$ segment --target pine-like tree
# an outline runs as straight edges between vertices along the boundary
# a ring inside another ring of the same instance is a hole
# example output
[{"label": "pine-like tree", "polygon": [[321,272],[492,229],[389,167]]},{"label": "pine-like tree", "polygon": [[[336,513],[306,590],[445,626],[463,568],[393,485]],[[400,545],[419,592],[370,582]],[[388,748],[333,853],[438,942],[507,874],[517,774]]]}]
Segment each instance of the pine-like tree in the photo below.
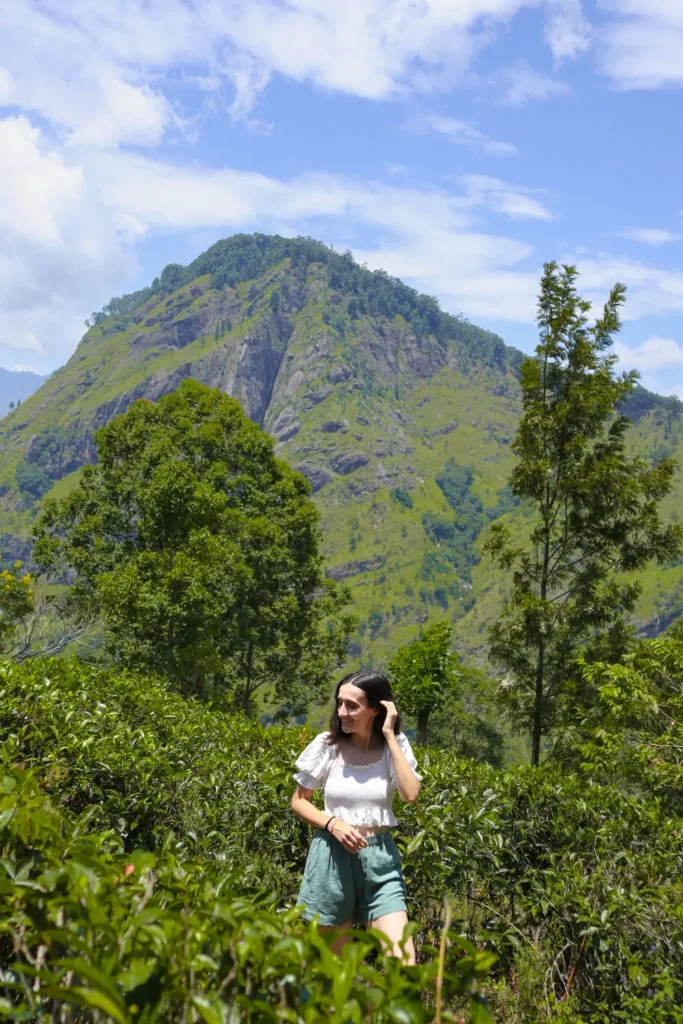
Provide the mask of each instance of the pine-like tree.
[{"label": "pine-like tree", "polygon": [[627,631],[624,615],[633,609],[642,588],[632,574],[653,558],[663,563],[677,556],[683,540],[683,528],[661,523],[658,505],[670,488],[676,463],[667,457],[652,465],[627,453],[625,436],[630,421],[617,410],[635,385],[637,373],[615,373],[616,356],[608,351],[621,326],[619,311],[625,297],[625,287],[617,283],[594,326],[588,324],[589,303],[576,293],[576,268],[551,262],[544,266],[537,320],[541,337],[534,356],[526,359],[521,368],[523,414],[512,449],[519,459],[510,479],[512,489],[532,513],[529,542],[515,545],[506,525],[494,522],[485,548],[500,567],[513,571],[511,594],[499,619],[489,630],[490,658],[507,673],[500,692],[513,723],[532,732],[532,764],[540,761],[542,738],[554,725],[575,657],[601,633],[619,637]]}]

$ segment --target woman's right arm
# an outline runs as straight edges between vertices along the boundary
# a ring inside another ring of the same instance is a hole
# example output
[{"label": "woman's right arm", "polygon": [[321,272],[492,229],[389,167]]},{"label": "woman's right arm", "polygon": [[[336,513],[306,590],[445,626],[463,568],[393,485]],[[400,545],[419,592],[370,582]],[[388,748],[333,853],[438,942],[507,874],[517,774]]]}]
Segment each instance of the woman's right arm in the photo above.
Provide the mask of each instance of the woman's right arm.
[{"label": "woman's right arm", "polygon": [[[330,818],[329,814],[316,808],[309,799],[315,790],[298,785],[292,797],[291,806],[294,813],[302,820],[313,827],[324,829]],[[335,817],[329,830],[346,850],[355,852],[369,844],[363,835],[352,826]]]},{"label": "woman's right arm", "polygon": [[316,828],[324,828],[329,819],[329,814],[315,807],[312,803],[310,799],[314,791],[313,789],[308,789],[298,784],[292,797],[291,806],[293,811],[299,818],[308,824]]}]

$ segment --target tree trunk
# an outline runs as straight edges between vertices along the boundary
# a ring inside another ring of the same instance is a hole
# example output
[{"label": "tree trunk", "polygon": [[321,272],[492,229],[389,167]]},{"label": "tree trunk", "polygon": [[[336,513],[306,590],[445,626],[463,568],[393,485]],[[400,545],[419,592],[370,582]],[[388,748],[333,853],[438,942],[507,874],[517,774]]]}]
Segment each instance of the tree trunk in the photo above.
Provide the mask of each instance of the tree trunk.
[{"label": "tree trunk", "polygon": [[535,691],[533,724],[532,743],[532,752],[531,761],[532,765],[538,765],[540,761],[540,754],[542,731],[543,705],[543,695],[544,663],[545,647],[541,645],[538,652]]},{"label": "tree trunk", "polygon": [[417,743],[423,745],[427,743],[428,721],[431,708],[423,708],[418,712],[417,719]]},{"label": "tree trunk", "polygon": [[[542,639],[538,647],[536,676],[535,684],[531,764],[537,766],[540,762],[540,755],[543,724],[545,651],[545,643]],[[550,548],[547,522],[546,524],[546,535],[544,543],[543,563],[541,579],[540,596],[543,602],[547,601]]]},{"label": "tree trunk", "polygon": [[252,687],[253,661],[253,648],[251,642],[248,647],[247,660],[247,667],[245,685],[243,696],[243,709],[245,714],[249,715],[250,707],[250,702]]}]

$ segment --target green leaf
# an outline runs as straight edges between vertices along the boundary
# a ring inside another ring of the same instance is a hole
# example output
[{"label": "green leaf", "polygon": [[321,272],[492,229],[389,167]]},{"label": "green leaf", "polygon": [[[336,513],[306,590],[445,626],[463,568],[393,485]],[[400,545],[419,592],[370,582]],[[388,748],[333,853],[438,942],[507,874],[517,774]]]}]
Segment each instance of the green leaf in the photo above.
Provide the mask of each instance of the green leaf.
[{"label": "green leaf", "polygon": [[425,830],[421,830],[413,837],[407,845],[405,850],[406,856],[410,856],[419,850],[424,841],[426,833]]},{"label": "green leaf", "polygon": [[488,1006],[483,998],[476,993],[470,1000],[470,1018],[471,1024],[495,1024],[494,1019]]},{"label": "green leaf", "polygon": [[51,987],[50,992],[51,997],[64,1002],[74,1002],[79,1005],[93,1007],[101,1010],[119,1024],[132,1024],[132,1020],[126,1008],[111,998],[107,993],[97,989],[79,986],[74,986],[69,988]]},{"label": "green leaf", "polygon": [[205,1024],[225,1024],[228,1018],[228,1007],[216,999],[210,1001],[207,997],[196,995],[192,999],[192,1004],[196,1008]]}]

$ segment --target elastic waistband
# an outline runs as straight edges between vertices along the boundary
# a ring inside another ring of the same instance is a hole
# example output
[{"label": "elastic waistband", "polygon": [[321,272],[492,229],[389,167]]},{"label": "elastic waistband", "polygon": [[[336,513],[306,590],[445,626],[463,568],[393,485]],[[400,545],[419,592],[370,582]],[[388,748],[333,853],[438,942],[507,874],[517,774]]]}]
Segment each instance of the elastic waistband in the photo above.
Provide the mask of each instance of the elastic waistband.
[{"label": "elastic waistband", "polygon": [[[363,836],[369,846],[376,845],[381,845],[388,842],[393,842],[393,838],[391,830],[378,833],[373,833]],[[317,836],[329,842],[333,842],[338,843],[338,841],[334,836],[322,829],[317,829],[314,838]]]}]

